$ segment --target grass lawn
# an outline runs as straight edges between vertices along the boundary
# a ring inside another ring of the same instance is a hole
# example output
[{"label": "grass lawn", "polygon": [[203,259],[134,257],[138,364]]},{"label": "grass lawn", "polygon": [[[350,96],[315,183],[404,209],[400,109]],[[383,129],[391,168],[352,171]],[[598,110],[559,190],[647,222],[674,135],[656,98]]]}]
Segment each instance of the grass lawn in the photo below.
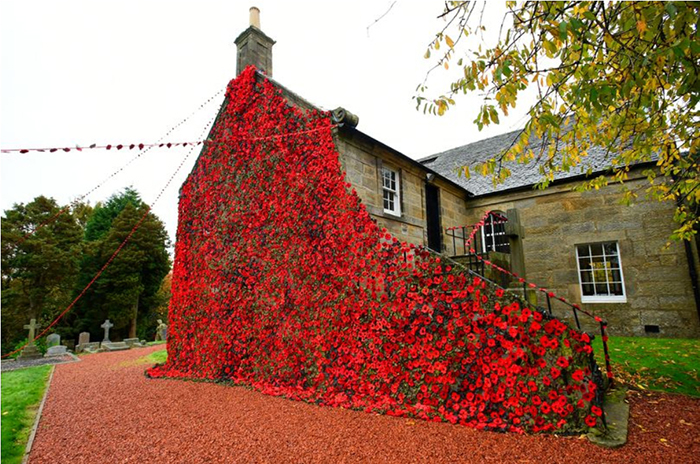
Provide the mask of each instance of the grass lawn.
[{"label": "grass lawn", "polygon": [[151,364],[161,363],[165,362],[167,359],[167,351],[168,350],[164,349],[163,350],[159,350],[152,353],[145,357]]},{"label": "grass lawn", "polygon": [[[632,337],[609,337],[608,344],[613,373],[615,380],[626,384],[634,389],[643,390],[653,390],[684,394],[700,398],[700,340]],[[602,370],[604,368],[602,343],[599,336],[594,341],[594,348],[597,360]]]},{"label": "grass lawn", "polygon": [[149,365],[149,367],[155,364],[165,362],[167,359],[167,349],[161,349],[153,352],[147,355],[142,356],[138,358],[122,362],[111,368],[118,369],[131,366],[138,365]]},{"label": "grass lawn", "polygon": [[2,419],[1,433],[2,463],[5,464],[21,462],[33,423],[46,386],[51,366],[46,365],[6,372],[1,374],[1,389],[2,397],[1,401]]}]

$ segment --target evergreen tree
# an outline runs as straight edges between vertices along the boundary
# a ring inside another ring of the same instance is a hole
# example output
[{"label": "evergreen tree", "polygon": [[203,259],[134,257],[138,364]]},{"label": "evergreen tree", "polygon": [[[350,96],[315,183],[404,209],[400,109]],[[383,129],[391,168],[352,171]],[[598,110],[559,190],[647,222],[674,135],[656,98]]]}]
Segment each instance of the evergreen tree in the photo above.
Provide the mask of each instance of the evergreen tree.
[{"label": "evergreen tree", "polygon": [[[35,318],[44,325],[50,322],[70,303],[79,268],[83,230],[70,209],[62,214],[58,214],[63,208],[58,206],[54,199],[40,196],[27,204],[16,204],[12,209],[5,211],[2,221],[2,345],[5,352],[26,335],[22,327],[31,318]],[[86,205],[77,205],[82,211],[90,208]]]},{"label": "evergreen tree", "polygon": [[169,242],[163,223],[152,213],[146,213],[148,207],[143,203],[135,190],[127,188],[124,192],[114,195],[103,205],[98,205],[86,225],[86,250],[81,269],[81,283],[88,283],[103,266],[141,220],[140,224],[124,247],[84,297],[76,314],[76,327],[95,333],[101,333],[100,324],[108,317],[114,324],[113,333],[131,337],[145,337],[148,329],[155,324],[155,311],[162,302],[158,294],[163,279],[171,267],[167,250]]}]

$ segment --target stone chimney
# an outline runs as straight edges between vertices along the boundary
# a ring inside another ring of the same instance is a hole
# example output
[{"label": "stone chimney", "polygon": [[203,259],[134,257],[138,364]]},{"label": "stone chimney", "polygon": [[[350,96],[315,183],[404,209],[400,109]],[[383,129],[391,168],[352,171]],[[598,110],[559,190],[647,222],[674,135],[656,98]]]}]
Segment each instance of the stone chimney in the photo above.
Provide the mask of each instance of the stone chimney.
[{"label": "stone chimney", "polygon": [[272,47],[276,42],[260,30],[260,10],[256,7],[250,7],[250,26],[235,39],[235,43],[237,47],[237,67],[236,74],[238,75],[249,65],[253,65],[258,69],[264,72],[271,77],[273,69],[272,64]]}]

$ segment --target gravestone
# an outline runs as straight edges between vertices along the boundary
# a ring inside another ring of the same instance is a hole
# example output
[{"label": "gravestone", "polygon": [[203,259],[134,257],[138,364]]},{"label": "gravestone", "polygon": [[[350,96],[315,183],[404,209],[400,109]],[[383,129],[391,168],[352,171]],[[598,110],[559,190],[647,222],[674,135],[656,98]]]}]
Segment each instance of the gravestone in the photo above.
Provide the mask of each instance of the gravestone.
[{"label": "gravestone", "polygon": [[31,319],[29,325],[24,325],[24,329],[29,330],[28,341],[27,346],[23,349],[21,353],[17,359],[22,360],[37,359],[42,357],[42,353],[39,351],[34,343],[35,333],[36,329],[41,327],[36,323],[36,319]]},{"label": "gravestone", "polygon": [[60,345],[61,340],[61,336],[59,334],[53,333],[54,334],[50,334],[47,338],[47,347],[51,347]]},{"label": "gravestone", "polygon": [[46,357],[61,356],[67,353],[67,347],[60,344],[61,338],[59,334],[53,334],[47,336],[47,344],[48,348],[46,354],[43,356]]},{"label": "gravestone", "polygon": [[80,353],[84,351],[85,351],[85,347],[89,344],[90,344],[90,333],[88,332],[83,332],[79,334],[78,344],[76,347],[76,353]]},{"label": "gravestone", "polygon": [[103,343],[105,342],[109,343],[110,342],[109,335],[109,331],[114,325],[107,319],[101,326],[104,330],[105,332],[104,336]]}]

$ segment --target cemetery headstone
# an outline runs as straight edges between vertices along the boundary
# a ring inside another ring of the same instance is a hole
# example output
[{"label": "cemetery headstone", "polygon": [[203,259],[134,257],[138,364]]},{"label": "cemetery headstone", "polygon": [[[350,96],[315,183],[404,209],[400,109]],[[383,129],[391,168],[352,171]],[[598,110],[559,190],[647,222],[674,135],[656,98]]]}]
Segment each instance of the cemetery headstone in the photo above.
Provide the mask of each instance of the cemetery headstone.
[{"label": "cemetery headstone", "polygon": [[61,336],[59,334],[53,333],[54,334],[50,334],[47,338],[47,347],[51,347],[60,345],[61,340]]},{"label": "cemetery headstone", "polygon": [[76,353],[80,353],[83,352],[90,342],[90,333],[88,332],[82,332],[79,336],[78,344],[76,347]]},{"label": "cemetery headstone", "polygon": [[107,319],[101,326],[104,330],[105,332],[104,336],[103,343],[105,342],[109,343],[110,342],[109,335],[109,331],[114,325]]},{"label": "cemetery headstone", "polygon": [[24,360],[41,358],[43,356],[34,343],[35,333],[36,329],[41,327],[36,323],[36,319],[31,319],[30,324],[24,325],[24,329],[29,330],[28,341],[27,346],[23,349],[21,353],[18,357],[18,359]]},{"label": "cemetery headstone", "polygon": [[67,353],[67,347],[60,344],[61,338],[59,334],[54,334],[47,336],[47,344],[48,348],[46,353],[43,357],[48,357],[59,356],[63,355]]}]

